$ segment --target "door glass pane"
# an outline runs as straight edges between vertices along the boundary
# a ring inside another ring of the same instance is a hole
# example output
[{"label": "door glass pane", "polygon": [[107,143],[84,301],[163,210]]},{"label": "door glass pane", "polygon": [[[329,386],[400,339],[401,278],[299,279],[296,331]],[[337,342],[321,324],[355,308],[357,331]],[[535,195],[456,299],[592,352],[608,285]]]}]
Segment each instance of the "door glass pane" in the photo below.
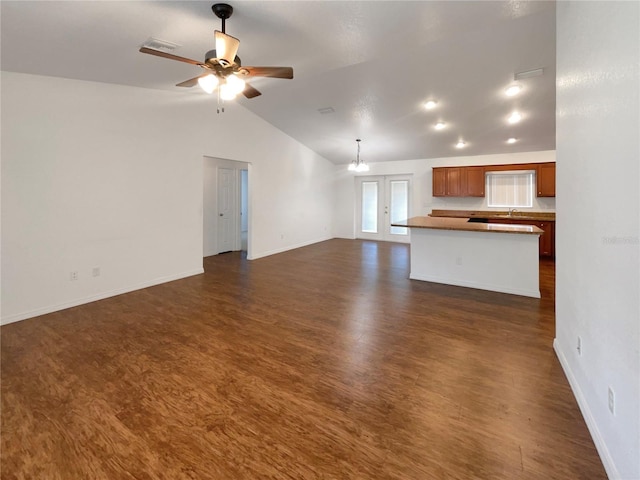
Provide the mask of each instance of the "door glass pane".
[{"label": "door glass pane", "polygon": [[[390,196],[390,224],[408,219],[408,180],[395,180],[390,182],[391,189]],[[405,227],[392,227],[389,228],[391,234],[402,235],[407,235],[409,230]]]},{"label": "door glass pane", "polygon": [[362,232],[369,233],[378,233],[378,182],[370,182],[362,181]]}]

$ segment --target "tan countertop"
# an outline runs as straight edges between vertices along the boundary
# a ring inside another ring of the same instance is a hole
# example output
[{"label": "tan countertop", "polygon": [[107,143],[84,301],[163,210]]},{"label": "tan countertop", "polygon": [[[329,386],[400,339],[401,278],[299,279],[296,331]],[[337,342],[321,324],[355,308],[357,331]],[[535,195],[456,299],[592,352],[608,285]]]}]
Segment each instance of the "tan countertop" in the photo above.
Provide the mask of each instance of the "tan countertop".
[{"label": "tan countertop", "polygon": [[413,217],[407,220],[400,222],[392,223],[392,226],[415,228],[450,230],[471,231],[501,233],[526,234],[542,234],[544,230],[532,225],[502,224],[498,223],[468,223],[467,218],[431,217]]},{"label": "tan countertop", "polygon": [[510,216],[508,215],[508,211],[485,211],[463,210],[440,210],[434,209],[429,216],[432,217],[469,218],[474,217],[501,220],[499,219],[522,220],[545,221],[555,221],[555,212],[522,212],[516,211]]}]

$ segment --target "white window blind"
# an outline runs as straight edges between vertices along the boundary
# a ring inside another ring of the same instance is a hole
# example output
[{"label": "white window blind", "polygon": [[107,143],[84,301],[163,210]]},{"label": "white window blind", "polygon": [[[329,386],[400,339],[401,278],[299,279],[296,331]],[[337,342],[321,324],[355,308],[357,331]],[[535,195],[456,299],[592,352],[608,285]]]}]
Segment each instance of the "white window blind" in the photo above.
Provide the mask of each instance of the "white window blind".
[{"label": "white window blind", "polygon": [[533,207],[534,170],[530,171],[509,171],[487,172],[488,205],[490,207]]},{"label": "white window blind", "polygon": [[378,181],[362,181],[362,232],[369,233],[378,233]]}]

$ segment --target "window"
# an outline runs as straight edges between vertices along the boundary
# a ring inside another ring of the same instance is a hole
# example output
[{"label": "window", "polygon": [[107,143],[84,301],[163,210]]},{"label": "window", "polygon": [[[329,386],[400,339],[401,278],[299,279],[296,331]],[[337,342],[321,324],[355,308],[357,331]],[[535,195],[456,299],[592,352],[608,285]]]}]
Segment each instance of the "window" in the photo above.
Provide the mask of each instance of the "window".
[{"label": "window", "polygon": [[519,207],[533,207],[534,175],[535,171],[531,170],[525,171],[507,171],[487,172],[488,207],[508,207],[512,208]]},{"label": "window", "polygon": [[374,181],[362,181],[362,232],[369,233],[378,233],[378,228],[377,222],[378,218],[378,182]]}]

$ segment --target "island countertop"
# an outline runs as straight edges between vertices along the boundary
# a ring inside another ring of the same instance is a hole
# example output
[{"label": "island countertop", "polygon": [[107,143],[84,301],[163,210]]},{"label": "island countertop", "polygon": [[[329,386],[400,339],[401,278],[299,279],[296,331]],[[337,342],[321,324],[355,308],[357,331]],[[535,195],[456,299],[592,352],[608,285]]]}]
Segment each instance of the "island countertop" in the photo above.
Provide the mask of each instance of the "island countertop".
[{"label": "island countertop", "polygon": [[414,228],[449,230],[470,231],[500,233],[525,234],[532,234],[539,235],[544,233],[542,229],[532,225],[503,224],[497,223],[469,223],[467,218],[436,217],[418,216],[399,222],[392,223],[392,226]]}]

